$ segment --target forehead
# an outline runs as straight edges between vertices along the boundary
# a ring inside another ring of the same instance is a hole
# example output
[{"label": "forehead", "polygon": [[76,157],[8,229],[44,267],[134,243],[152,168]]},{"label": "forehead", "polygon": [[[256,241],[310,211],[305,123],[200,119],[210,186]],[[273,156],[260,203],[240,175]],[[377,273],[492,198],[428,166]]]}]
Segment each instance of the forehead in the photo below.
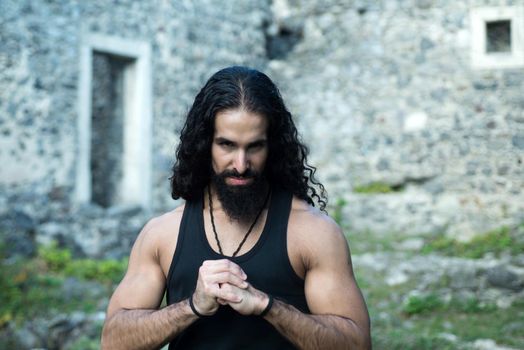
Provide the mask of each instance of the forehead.
[{"label": "forehead", "polygon": [[267,130],[267,118],[259,114],[247,111],[243,109],[229,109],[218,112],[215,117],[214,130],[214,138],[220,137],[235,141],[249,141],[261,139],[265,139]]}]

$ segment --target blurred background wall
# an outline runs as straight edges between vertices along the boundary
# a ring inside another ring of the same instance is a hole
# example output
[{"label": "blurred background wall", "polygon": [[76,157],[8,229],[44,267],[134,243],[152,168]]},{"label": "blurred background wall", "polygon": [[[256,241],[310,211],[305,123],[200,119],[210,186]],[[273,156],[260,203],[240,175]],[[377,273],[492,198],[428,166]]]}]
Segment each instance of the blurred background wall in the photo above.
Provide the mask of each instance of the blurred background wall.
[{"label": "blurred background wall", "polygon": [[[197,91],[212,73],[228,65],[247,65],[266,71],[279,85],[311,153],[310,162],[318,168],[318,177],[327,187],[332,207],[342,212],[351,230],[416,234],[446,233],[461,240],[498,226],[522,222],[524,209],[524,93],[524,20],[523,1],[455,1],[433,0],[349,1],[290,0],[208,1],[1,1],[0,6],[0,216],[3,227],[18,228],[10,240],[21,249],[32,250],[25,242],[28,237],[41,243],[56,239],[76,247],[78,252],[92,256],[121,255],[127,250],[147,216],[173,208],[168,179],[180,128]],[[145,193],[137,198],[128,194]]]},{"label": "blurred background wall", "polygon": [[[333,204],[338,196],[348,202],[343,211],[353,229],[407,233],[445,232],[459,239],[468,239],[474,234],[500,225],[522,220],[524,201],[524,64],[524,48],[518,38],[524,36],[522,1],[421,1],[274,1],[272,8],[274,32],[298,38],[291,50],[268,62],[269,70],[284,83],[286,96],[299,121],[302,133],[311,146],[312,160],[319,168],[319,176],[327,184]],[[515,56],[513,64],[506,64],[504,56]],[[485,62],[491,55],[496,62]]]}]

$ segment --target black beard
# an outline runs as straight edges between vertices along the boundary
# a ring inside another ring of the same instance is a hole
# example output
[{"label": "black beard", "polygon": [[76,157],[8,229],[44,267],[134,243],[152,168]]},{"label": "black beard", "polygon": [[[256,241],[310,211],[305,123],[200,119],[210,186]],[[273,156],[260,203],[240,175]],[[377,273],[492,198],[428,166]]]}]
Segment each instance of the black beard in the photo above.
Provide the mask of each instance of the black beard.
[{"label": "black beard", "polygon": [[[261,210],[266,198],[268,191],[268,185],[263,175],[254,171],[248,170],[241,175],[234,170],[227,170],[218,174],[214,173],[212,177],[212,182],[215,187],[218,197],[227,216],[232,220],[247,223],[254,221],[256,217]],[[232,176],[242,178],[251,178],[252,180],[248,185],[230,186],[225,182],[226,178]]]}]

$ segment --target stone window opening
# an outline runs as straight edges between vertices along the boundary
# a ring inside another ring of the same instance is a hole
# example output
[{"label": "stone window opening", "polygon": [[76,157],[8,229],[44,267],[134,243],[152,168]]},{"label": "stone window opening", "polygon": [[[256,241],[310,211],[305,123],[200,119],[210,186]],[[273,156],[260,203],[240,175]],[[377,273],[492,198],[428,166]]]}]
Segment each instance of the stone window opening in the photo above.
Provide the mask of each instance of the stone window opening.
[{"label": "stone window opening", "polygon": [[126,84],[125,79],[130,79],[127,75],[133,64],[134,60],[128,58],[94,51],[92,57],[92,75],[91,142],[90,166],[91,176],[92,202],[106,208],[122,202],[121,185],[123,176],[124,136],[124,110],[125,106],[124,99],[131,92],[126,90]]},{"label": "stone window opening", "polygon": [[148,43],[92,33],[84,34],[80,57],[79,102],[79,112],[77,128],[78,140],[78,149],[75,188],[75,199],[77,203],[94,203],[103,207],[122,206],[139,206],[147,210],[151,205],[151,155],[152,141],[151,130],[152,126],[151,49]]},{"label": "stone window opening", "polygon": [[499,20],[497,21],[492,21],[486,22],[486,53],[501,52],[511,52],[511,20]]},{"label": "stone window opening", "polygon": [[470,10],[471,40],[471,59],[472,67],[476,69],[505,69],[520,68],[524,67],[524,6],[500,6],[498,7],[475,7]]}]

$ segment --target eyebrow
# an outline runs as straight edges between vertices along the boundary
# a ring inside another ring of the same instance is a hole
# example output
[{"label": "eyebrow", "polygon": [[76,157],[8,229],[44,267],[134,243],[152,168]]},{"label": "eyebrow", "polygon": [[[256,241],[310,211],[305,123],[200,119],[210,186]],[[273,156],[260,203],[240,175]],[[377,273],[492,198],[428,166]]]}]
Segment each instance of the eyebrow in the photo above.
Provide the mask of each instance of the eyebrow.
[{"label": "eyebrow", "polygon": [[[248,143],[248,147],[251,146],[256,145],[263,144],[267,143],[267,138],[265,137],[260,139],[259,139],[252,142]],[[221,142],[229,142],[236,145],[236,142],[233,141],[227,138],[218,136],[214,140],[214,142],[220,143]]]}]

